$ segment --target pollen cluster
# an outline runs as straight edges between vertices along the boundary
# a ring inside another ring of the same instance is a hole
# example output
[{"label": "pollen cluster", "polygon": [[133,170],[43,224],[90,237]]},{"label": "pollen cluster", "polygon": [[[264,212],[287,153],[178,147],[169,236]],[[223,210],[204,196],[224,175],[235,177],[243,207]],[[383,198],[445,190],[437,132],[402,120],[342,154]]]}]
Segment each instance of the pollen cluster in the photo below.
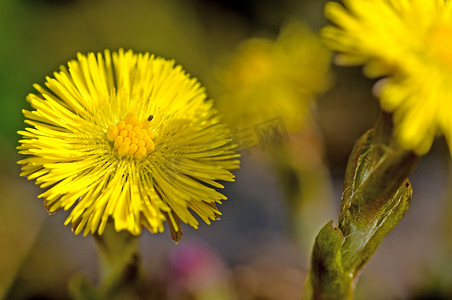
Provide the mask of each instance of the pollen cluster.
[{"label": "pollen cluster", "polygon": [[153,139],[154,138],[154,134],[150,127],[151,116],[144,122],[137,121],[136,113],[128,113],[124,118],[124,119],[116,124],[111,124],[107,129],[107,136],[108,140],[114,143],[114,147],[120,156],[130,156],[139,159],[143,158],[154,150],[155,146]]}]

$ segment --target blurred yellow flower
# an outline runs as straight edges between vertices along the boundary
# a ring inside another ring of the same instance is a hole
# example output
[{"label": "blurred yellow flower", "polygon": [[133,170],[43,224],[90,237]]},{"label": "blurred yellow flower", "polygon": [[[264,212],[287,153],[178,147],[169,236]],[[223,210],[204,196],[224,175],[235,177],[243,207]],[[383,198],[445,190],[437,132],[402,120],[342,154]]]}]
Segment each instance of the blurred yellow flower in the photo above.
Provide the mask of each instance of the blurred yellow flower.
[{"label": "blurred yellow flower", "polygon": [[394,113],[395,134],[401,146],[420,155],[428,152],[436,134],[444,134],[452,150],[452,1],[438,0],[408,0],[344,0],[345,6],[331,2],[326,5],[325,13],[327,18],[338,26],[326,26],[323,31],[323,37],[330,48],[339,52],[337,62],[344,65],[355,65],[364,64],[364,73],[370,77],[388,76],[375,85],[375,92],[380,98],[381,105],[384,110]]},{"label": "blurred yellow flower", "polygon": [[293,132],[300,129],[312,107],[314,98],[317,94],[326,90],[329,85],[331,77],[329,73],[330,57],[329,51],[322,45],[318,36],[314,34],[303,24],[299,22],[293,22],[284,27],[275,41],[262,38],[253,38],[246,40],[239,44],[235,52],[229,55],[217,71],[217,82],[219,86],[219,93],[217,106],[225,121],[233,128],[238,130],[253,126],[277,117],[282,118],[288,132]]},{"label": "blurred yellow flower", "polygon": [[46,85],[48,90],[36,84],[35,88],[39,94],[30,94],[27,98],[34,110],[23,110],[27,124],[33,126],[18,133],[23,136],[18,152],[29,156],[18,163],[23,165],[21,174],[47,190],[40,195],[51,214],[61,208],[65,210],[73,208],[65,223],[71,223],[76,235],[82,231],[102,234],[108,222],[113,220],[115,231],[126,230],[135,235],[140,234],[143,226],[152,232],[160,232],[164,230],[163,222],[166,218],[173,233],[180,233],[179,219],[196,228],[199,222],[193,217],[188,208],[195,212],[208,224],[220,214],[215,204],[227,198],[213,188],[224,187],[214,180],[234,181],[234,175],[229,171],[239,167],[229,131],[220,124],[211,100],[207,100],[204,90],[196,79],[192,78],[173,62],[146,53],[139,54],[121,49],[117,52],[78,54],[77,60],[71,61],[51,78],[47,77]]}]

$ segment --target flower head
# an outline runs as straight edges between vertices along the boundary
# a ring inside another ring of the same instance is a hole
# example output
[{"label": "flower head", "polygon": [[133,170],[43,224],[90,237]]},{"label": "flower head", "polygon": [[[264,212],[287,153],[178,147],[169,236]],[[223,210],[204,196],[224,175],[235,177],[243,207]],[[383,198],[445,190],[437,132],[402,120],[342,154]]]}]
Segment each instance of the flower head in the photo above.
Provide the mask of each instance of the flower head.
[{"label": "flower head", "polygon": [[364,73],[370,77],[386,76],[376,86],[375,92],[379,95],[382,109],[394,113],[395,134],[401,146],[418,154],[424,154],[430,149],[434,136],[438,134],[444,134],[452,150],[452,66],[452,0],[432,0],[428,1],[418,0],[407,1],[399,0],[344,0],[345,8],[337,3],[328,3],[325,10],[327,18],[337,25],[324,27],[323,35],[328,46],[339,53],[337,60],[338,64],[351,65],[364,64]]},{"label": "flower head", "polygon": [[61,208],[65,210],[73,207],[65,223],[71,223],[76,235],[82,231],[102,234],[107,223],[113,220],[116,231],[126,230],[135,235],[140,234],[143,226],[152,232],[163,232],[163,222],[166,218],[174,237],[180,236],[179,219],[195,228],[199,224],[189,210],[194,211],[208,224],[220,214],[215,205],[226,198],[214,189],[224,187],[214,180],[233,181],[234,177],[230,171],[239,167],[229,131],[219,122],[211,100],[206,100],[206,94],[196,79],[192,78],[173,62],[146,53],[140,54],[121,50],[117,52],[78,54],[77,60],[71,61],[52,77],[46,79],[47,89],[35,84],[38,94],[30,94],[27,98],[33,110],[24,112],[27,124],[33,126],[19,132],[23,137],[18,148],[20,153],[29,156],[18,163],[22,164],[22,175],[35,180],[38,185],[48,189],[38,197],[44,198],[44,205],[51,214]]},{"label": "flower head", "polygon": [[310,111],[315,96],[327,88],[330,81],[329,71],[330,55],[327,49],[322,45],[318,36],[312,33],[303,23],[293,22],[284,27],[275,41],[263,38],[253,38],[243,41],[218,70],[218,80],[220,95],[217,102],[217,106],[227,123],[235,129],[243,129],[267,121],[276,117],[281,117],[288,131],[293,132],[299,129],[302,125]]}]

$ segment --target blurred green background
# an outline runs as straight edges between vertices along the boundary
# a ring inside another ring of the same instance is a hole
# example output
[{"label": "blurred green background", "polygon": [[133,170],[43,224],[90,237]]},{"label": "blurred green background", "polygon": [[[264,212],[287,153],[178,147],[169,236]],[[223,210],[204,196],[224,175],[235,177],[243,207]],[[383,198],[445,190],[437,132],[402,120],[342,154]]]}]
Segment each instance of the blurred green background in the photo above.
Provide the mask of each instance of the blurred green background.
[{"label": "blurred green background", "polygon": [[[33,183],[19,177],[18,155],[15,150],[19,137],[16,131],[24,128],[21,110],[28,107],[24,97],[32,91],[32,83],[44,84],[45,79],[79,52],[115,50],[121,47],[139,52],[148,51],[174,60],[203,83],[207,90],[214,80],[212,67],[241,41],[250,37],[275,37],[283,23],[290,19],[304,20],[316,32],[327,22],[322,18],[324,0],[262,0],[189,0],[148,1],[142,0],[0,0],[0,195],[0,299],[67,299],[67,282],[73,275],[80,274],[96,283],[97,277],[97,256],[92,237],[74,236],[69,227],[62,225],[68,212],[61,212],[49,217],[37,196],[40,191]],[[147,232],[142,235],[141,248],[149,283],[155,292],[150,299],[200,299],[199,294],[209,286],[214,291],[203,299],[300,299],[308,267],[309,252],[302,249],[291,239],[283,188],[271,166],[249,155],[245,155],[235,183],[228,184],[225,192],[229,199],[221,206],[222,220],[209,226],[202,224],[198,231],[184,226],[184,238],[176,247],[167,231],[163,234],[153,235]],[[438,275],[436,265],[450,266],[445,244],[450,243],[446,222],[451,216],[447,214],[449,175],[449,152],[443,141],[439,139],[429,155],[423,158],[412,179],[414,194],[412,207],[402,222],[385,240],[364,272],[358,286],[356,299],[414,299],[423,293],[443,300],[452,283],[448,277]],[[347,157],[355,139],[372,126],[378,113],[378,103],[370,93],[373,82],[364,78],[359,68],[334,68],[335,82],[332,88],[318,100],[315,118],[323,137],[325,156],[334,192],[328,211],[334,211],[318,220],[319,227],[337,216]]]}]

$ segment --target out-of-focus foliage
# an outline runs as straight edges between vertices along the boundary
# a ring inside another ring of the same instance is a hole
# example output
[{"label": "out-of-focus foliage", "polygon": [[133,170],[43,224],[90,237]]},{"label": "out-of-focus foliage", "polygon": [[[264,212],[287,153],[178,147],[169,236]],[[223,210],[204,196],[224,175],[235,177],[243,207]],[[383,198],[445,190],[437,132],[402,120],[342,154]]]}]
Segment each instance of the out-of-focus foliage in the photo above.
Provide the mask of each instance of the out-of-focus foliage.
[{"label": "out-of-focus foliage", "polygon": [[[0,194],[3,198],[0,202],[0,235],[1,241],[0,270],[0,299],[3,299],[9,287],[13,282],[23,262],[26,258],[30,251],[33,251],[33,245],[38,234],[45,215],[37,213],[37,208],[40,204],[39,202],[29,203],[29,199],[35,197],[35,194],[25,187],[26,183],[14,177],[8,177],[4,174],[0,174]],[[7,194],[7,202],[5,198]]]}]

